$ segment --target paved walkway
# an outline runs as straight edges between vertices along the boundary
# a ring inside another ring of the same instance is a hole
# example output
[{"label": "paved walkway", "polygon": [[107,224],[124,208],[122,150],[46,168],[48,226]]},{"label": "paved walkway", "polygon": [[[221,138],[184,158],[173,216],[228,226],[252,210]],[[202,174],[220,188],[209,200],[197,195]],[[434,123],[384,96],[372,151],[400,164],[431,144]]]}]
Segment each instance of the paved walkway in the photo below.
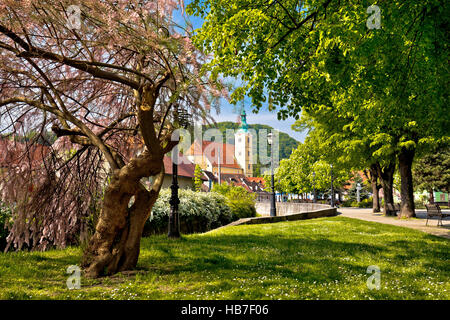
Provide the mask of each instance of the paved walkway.
[{"label": "paved walkway", "polygon": [[[400,219],[393,217],[383,216],[383,213],[372,213],[372,209],[350,208],[338,208],[338,215],[363,220],[377,222],[415,229],[438,236],[450,239],[450,222],[449,218],[443,219],[443,227],[437,227],[437,219],[433,218],[428,221],[428,226],[425,225],[426,221],[426,210],[416,210],[417,218],[407,219]],[[443,210],[443,212],[449,212],[449,210]]]}]

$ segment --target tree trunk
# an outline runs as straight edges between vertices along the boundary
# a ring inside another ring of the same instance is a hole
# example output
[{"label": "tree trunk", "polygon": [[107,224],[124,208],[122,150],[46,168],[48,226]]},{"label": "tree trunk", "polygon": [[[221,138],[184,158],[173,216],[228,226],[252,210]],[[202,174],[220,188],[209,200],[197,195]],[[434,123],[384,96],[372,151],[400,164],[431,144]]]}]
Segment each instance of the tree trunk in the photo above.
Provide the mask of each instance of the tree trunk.
[{"label": "tree trunk", "polygon": [[393,211],[388,208],[388,204],[391,204],[394,209],[393,190],[393,179],[395,168],[395,162],[393,162],[388,165],[382,168],[379,164],[377,167],[378,171],[378,175],[381,181],[383,191],[384,203],[384,208],[383,208],[385,215],[391,216],[395,216],[395,211]]},{"label": "tree trunk", "polygon": [[374,213],[380,212],[381,211],[380,207],[379,194],[380,185],[378,183],[378,174],[377,167],[375,164],[371,166],[370,171],[370,178],[372,190],[373,206],[372,208]]},{"label": "tree trunk", "polygon": [[399,168],[401,180],[401,204],[400,217],[405,217],[409,218],[411,217],[415,217],[414,192],[413,188],[412,171],[412,164],[415,152],[415,150],[402,149],[398,157],[399,163]]},{"label": "tree trunk", "polygon": [[[115,170],[110,183],[106,189],[102,209],[96,226],[96,230],[83,256],[82,266],[87,277],[98,277],[104,275],[109,275],[119,272],[136,268],[140,249],[140,241],[145,223],[158,196],[164,176],[164,168],[162,158],[154,159],[146,153],[131,161],[119,170]],[[149,176],[157,176],[149,192],[141,183],[140,178]],[[134,203],[130,203],[134,199]]]},{"label": "tree trunk", "polygon": [[429,193],[429,202],[430,204],[434,204],[435,200],[434,199],[434,194],[433,190],[430,190]]}]

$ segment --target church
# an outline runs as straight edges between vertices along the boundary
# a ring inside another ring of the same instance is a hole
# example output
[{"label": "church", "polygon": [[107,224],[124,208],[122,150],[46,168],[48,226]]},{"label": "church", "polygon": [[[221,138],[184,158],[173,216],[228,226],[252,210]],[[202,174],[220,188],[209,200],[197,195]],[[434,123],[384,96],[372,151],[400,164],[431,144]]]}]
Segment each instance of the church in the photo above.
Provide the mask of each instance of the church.
[{"label": "church", "polygon": [[253,177],[253,156],[252,151],[253,137],[248,128],[245,110],[242,110],[240,117],[241,119],[241,125],[235,134],[235,144],[222,143],[211,141],[195,141],[190,147],[185,154],[188,159],[192,162],[199,165],[204,171],[208,171],[219,177],[224,174],[234,174],[243,175],[247,177]]},{"label": "church", "polygon": [[240,115],[241,124],[234,136],[234,144],[214,142],[215,141],[195,141],[186,152],[185,155],[191,162],[197,164],[202,168],[204,175],[207,179],[204,183],[204,191],[210,191],[213,183],[227,183],[241,186],[250,192],[257,193],[257,201],[268,201],[270,195],[264,189],[264,179],[253,176],[253,137],[249,130],[247,122],[245,109]]}]

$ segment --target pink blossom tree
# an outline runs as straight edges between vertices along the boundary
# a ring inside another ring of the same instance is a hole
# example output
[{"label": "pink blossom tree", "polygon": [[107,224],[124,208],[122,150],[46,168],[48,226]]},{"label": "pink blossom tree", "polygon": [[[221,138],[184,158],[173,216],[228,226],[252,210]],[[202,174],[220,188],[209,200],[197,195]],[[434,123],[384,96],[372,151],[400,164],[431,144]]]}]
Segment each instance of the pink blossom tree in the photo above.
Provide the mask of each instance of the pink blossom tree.
[{"label": "pink blossom tree", "polygon": [[[2,153],[9,155],[2,162],[0,189],[2,200],[14,205],[14,221],[9,238],[9,244],[19,249],[24,245],[43,250],[50,246],[65,247],[75,235],[84,232],[83,222],[91,216],[99,202],[101,207],[95,230],[84,253],[82,264],[87,276],[96,277],[134,268],[137,264],[141,237],[144,225],[158,196],[164,174],[163,156],[174,148],[177,142],[171,139],[172,132],[180,127],[183,114],[197,119],[207,117],[211,101],[215,101],[223,91],[220,85],[211,81],[201,70],[205,57],[191,45],[188,31],[174,22],[172,12],[183,5],[174,0],[81,0],[73,1],[27,0],[2,0],[0,4],[0,129],[2,133]],[[55,142],[47,141],[44,133],[51,130],[57,138]],[[143,178],[153,177],[151,185],[144,185]],[[27,136],[32,137],[18,141],[17,137]]]}]

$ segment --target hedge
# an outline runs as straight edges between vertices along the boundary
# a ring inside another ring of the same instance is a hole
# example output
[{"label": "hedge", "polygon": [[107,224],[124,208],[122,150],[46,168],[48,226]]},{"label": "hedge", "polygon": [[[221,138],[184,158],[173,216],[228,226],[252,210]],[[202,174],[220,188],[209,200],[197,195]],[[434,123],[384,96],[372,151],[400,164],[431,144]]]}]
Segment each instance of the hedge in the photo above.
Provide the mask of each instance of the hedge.
[{"label": "hedge", "polygon": [[[211,192],[209,193],[197,192],[180,188],[179,193],[180,202],[179,206],[180,226],[180,231],[185,234],[203,232],[225,225],[233,221],[233,216],[230,208],[226,203],[226,198],[218,193]],[[170,211],[170,206],[169,202],[171,194],[171,189],[163,189],[160,193],[159,197],[152,209],[152,213],[144,228],[144,236],[155,234],[163,234],[168,232],[168,219]]]}]

